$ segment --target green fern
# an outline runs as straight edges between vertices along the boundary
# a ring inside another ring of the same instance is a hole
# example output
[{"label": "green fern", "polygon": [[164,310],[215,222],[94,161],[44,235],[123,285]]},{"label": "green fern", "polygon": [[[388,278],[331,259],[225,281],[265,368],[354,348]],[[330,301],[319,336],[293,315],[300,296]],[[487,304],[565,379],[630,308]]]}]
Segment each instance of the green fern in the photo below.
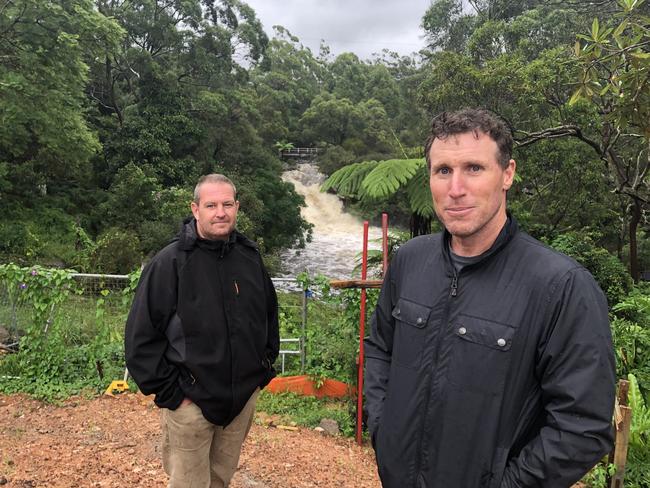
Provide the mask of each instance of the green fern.
[{"label": "green fern", "polygon": [[380,164],[376,161],[363,161],[365,162],[354,163],[341,168],[330,175],[321,186],[321,191],[335,190],[340,195],[344,196],[360,198],[361,188],[362,183],[368,174]]},{"label": "green fern", "polygon": [[646,403],[640,390],[636,377],[632,374],[628,374],[628,380],[630,384],[629,391],[629,405],[632,410],[632,420],[630,432],[630,445],[647,448],[650,441],[650,408]]},{"label": "green fern", "polygon": [[429,183],[429,174],[427,166],[423,164],[417,171],[413,177],[407,182],[406,189],[411,209],[414,213],[426,218],[433,218],[434,214],[434,210]]},{"label": "green fern", "polygon": [[425,165],[424,159],[394,159],[382,161],[367,175],[361,184],[361,188],[362,196],[366,195],[371,198],[384,198],[390,196],[412,179],[420,167]]},{"label": "green fern", "polygon": [[350,164],[334,172],[321,186],[321,191],[334,190],[340,195],[356,198],[360,200],[372,200],[389,197],[401,189],[405,191],[413,213],[425,218],[430,218],[434,216],[434,210],[428,182],[429,174],[424,158],[417,159],[396,159],[380,161],[368,161]]}]

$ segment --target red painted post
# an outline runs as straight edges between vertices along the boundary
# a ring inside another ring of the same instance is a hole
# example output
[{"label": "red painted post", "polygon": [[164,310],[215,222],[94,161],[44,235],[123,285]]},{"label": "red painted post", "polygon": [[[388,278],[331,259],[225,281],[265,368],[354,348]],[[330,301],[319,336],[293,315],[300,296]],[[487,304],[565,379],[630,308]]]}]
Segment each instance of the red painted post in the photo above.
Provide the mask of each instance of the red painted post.
[{"label": "red painted post", "polygon": [[382,277],[384,277],[387,271],[388,267],[388,213],[382,213],[382,251],[383,255],[382,272]]},{"label": "red painted post", "polygon": [[[359,353],[358,376],[357,407],[357,418],[356,441],[360,446],[362,442],[363,383],[364,363],[364,343],[366,315],[366,290],[364,286],[361,291],[360,306],[360,338]],[[361,280],[366,280],[367,276],[368,235],[369,224],[368,221],[364,221],[363,234],[362,264],[361,275]]]}]

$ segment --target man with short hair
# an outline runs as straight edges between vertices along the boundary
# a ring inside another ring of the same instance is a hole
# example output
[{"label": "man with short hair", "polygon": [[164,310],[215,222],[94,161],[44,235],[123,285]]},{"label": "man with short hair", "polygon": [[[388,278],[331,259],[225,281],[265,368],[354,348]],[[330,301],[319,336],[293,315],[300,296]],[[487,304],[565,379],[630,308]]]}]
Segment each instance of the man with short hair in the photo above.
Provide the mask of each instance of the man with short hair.
[{"label": "man with short hair", "polygon": [[606,299],[589,272],[572,259],[550,249],[518,229],[515,219],[506,210],[506,194],[514,180],[516,165],[511,156],[513,141],[509,127],[493,114],[476,108],[438,115],[433,121],[425,152],[430,172],[430,186],[436,212],[445,229],[442,233],[414,238],[399,249],[386,275],[365,347],[366,361],[365,386],[368,426],[375,448],[380,477],[385,488],[515,488],[532,487],[567,488],[580,478],[612,448],[612,417],[615,389],[615,370]]},{"label": "man with short hair", "polygon": [[237,467],[242,444],[251,426],[257,394],[275,375],[273,365],[279,352],[279,334],[276,293],[256,245],[234,229],[239,205],[234,184],[224,175],[210,174],[201,178],[196,186],[191,206],[193,218],[187,220],[177,238],[159,252],[143,270],[126,325],[125,347],[128,370],[144,394],[155,394],[155,403],[162,409],[163,451],[163,466],[170,478],[169,488],[198,487],[227,487]]}]

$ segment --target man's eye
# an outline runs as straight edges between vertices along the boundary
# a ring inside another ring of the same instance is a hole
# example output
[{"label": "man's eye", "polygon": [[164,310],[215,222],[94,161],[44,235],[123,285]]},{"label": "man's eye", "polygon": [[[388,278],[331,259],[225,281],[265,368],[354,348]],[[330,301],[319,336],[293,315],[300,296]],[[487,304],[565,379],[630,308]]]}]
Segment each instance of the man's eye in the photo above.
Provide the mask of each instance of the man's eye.
[{"label": "man's eye", "polygon": [[471,165],[470,167],[470,171],[475,172],[479,172],[481,170],[481,166],[479,165]]},{"label": "man's eye", "polygon": [[225,209],[226,208],[230,208],[234,207],[234,203],[230,202],[228,202],[224,204]]},{"label": "man's eye", "polygon": [[446,167],[442,167],[444,168],[441,168],[437,171],[441,174],[446,175],[450,173],[450,169]]}]

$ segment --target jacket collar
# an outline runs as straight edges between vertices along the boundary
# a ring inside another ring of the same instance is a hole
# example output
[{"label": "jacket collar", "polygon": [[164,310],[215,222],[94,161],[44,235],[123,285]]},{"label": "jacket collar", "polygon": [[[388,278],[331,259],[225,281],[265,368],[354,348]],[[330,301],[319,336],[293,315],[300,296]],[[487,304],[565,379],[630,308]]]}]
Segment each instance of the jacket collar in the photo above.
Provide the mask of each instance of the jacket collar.
[{"label": "jacket collar", "polygon": [[[505,226],[505,234],[503,235],[500,233],[496,240],[488,250],[483,253],[481,259],[477,262],[466,267],[471,268],[482,265],[486,262],[493,256],[498,253],[506,247],[518,231],[518,225],[516,220],[508,210],[507,213],[507,220]],[[445,229],[442,236],[443,240],[442,250],[443,258],[447,266],[447,269],[452,271],[452,275],[454,269],[450,253],[451,234]]]},{"label": "jacket collar", "polygon": [[222,256],[228,252],[233,247],[238,244],[258,250],[257,244],[246,237],[242,234],[235,230],[230,234],[228,240],[210,240],[201,238],[198,234],[196,228],[196,221],[194,217],[187,217],[184,221],[178,234],[173,240],[178,241],[179,248],[184,251],[190,251],[196,247],[198,247],[219,252]]}]

